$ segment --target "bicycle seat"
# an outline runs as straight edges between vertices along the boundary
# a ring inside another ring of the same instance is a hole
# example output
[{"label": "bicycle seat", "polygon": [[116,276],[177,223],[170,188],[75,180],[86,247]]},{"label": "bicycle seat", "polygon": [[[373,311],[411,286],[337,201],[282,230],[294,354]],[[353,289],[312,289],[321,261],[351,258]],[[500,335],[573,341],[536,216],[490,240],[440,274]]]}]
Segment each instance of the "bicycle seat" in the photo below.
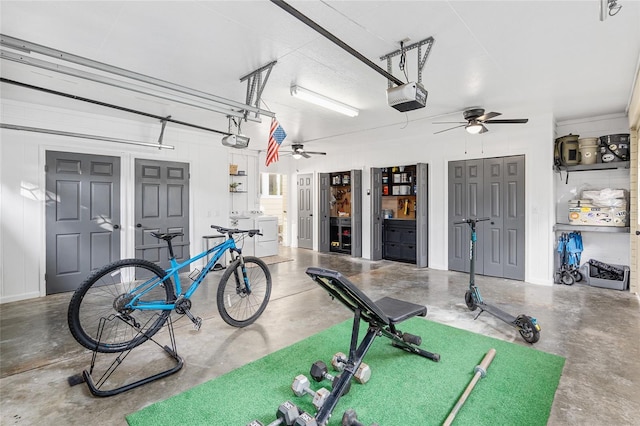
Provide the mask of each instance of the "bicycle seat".
[{"label": "bicycle seat", "polygon": [[163,233],[152,232],[150,233],[153,237],[167,241],[169,241],[176,237],[185,235],[181,232]]}]

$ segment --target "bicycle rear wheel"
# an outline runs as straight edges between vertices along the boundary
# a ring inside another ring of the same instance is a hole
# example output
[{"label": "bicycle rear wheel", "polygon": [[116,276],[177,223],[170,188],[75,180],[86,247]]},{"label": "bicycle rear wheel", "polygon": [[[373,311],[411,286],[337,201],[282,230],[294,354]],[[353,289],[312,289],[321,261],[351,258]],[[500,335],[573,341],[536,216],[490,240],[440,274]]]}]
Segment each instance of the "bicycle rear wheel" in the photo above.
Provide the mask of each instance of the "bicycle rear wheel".
[{"label": "bicycle rear wheel", "polygon": [[242,268],[239,259],[233,262],[227,269],[222,277],[218,287],[217,296],[217,304],[219,312],[223,320],[230,325],[237,327],[244,327],[253,323],[264,311],[269,301],[272,283],[270,272],[267,265],[257,257],[245,256],[244,262],[248,287],[245,283]]},{"label": "bicycle rear wheel", "polygon": [[[70,302],[68,312],[68,324],[72,335],[81,345],[93,351],[111,353],[126,351],[143,343],[160,330],[170,314],[171,310],[143,310],[124,308],[124,305],[139,293],[131,292],[146,281],[158,283],[165,275],[165,271],[152,262],[140,259],[125,259],[108,264],[91,274],[75,291]],[[175,296],[171,280],[169,277],[166,281],[151,288],[140,297],[139,301],[143,303],[156,303],[160,304],[173,303]]]}]

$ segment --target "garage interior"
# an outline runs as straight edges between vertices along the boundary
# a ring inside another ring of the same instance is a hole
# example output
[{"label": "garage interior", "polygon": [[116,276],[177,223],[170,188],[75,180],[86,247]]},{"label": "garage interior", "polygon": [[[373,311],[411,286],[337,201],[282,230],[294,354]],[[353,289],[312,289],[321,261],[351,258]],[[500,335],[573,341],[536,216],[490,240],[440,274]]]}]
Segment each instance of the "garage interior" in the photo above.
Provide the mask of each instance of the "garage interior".
[{"label": "garage interior", "polygon": [[[348,319],[350,315],[305,276],[307,266],[339,270],[373,299],[388,296],[423,304],[428,308],[427,319],[567,358],[547,424],[634,424],[640,406],[640,307],[638,295],[638,130],[640,118],[640,2],[634,0],[357,2],[345,1],[24,2],[1,0],[0,139],[0,387],[3,424],[118,424],[126,424],[125,415],[224,374]],[[165,254],[145,238],[145,229],[182,229],[181,256],[194,256],[211,245],[212,225],[265,228],[265,235],[246,244],[246,254],[280,259],[269,265],[275,286],[268,307],[255,324],[238,330],[221,322],[214,301],[219,272],[211,273],[193,305],[205,322],[198,333],[176,313],[176,340],[186,366],[177,374],[114,397],[95,399],[84,386],[69,386],[66,379],[84,369],[92,356],[69,335],[66,310],[72,292],[92,270],[116,259]],[[463,300],[468,283],[467,235],[454,222],[465,217],[493,216],[491,166],[519,160],[517,224],[484,225],[478,234],[482,265],[476,278],[487,298],[515,312],[529,312],[542,326],[540,341],[531,347],[510,327],[486,314],[476,320]],[[54,180],[54,159],[95,159],[116,172],[100,186],[106,213],[92,216],[78,233],[102,234],[85,244],[68,238],[66,215],[85,215],[96,200],[80,201],[78,210],[57,208],[66,197],[64,172]],[[615,226],[577,226],[569,220],[570,207],[586,190],[622,189],[627,207],[623,222]],[[628,134],[626,157],[589,166],[572,165],[556,149],[558,140],[569,134],[589,139]],[[558,283],[558,237],[575,229],[582,233],[582,281],[570,286]],[[154,220],[146,212],[154,197],[141,196],[149,182],[158,183],[145,171],[164,168],[181,177],[180,183],[160,181],[172,194]],[[623,289],[606,288],[584,268],[590,259],[628,268]],[[462,214],[456,214],[455,165],[484,169],[484,192],[469,196],[476,182],[467,175]],[[310,91],[341,104],[351,116],[342,115],[293,96]],[[286,131],[276,160],[267,165],[272,119]],[[392,225],[409,230],[409,237],[391,240]],[[485,243],[498,233],[512,235],[497,245]],[[398,100],[398,88],[413,89],[412,98]]]}]

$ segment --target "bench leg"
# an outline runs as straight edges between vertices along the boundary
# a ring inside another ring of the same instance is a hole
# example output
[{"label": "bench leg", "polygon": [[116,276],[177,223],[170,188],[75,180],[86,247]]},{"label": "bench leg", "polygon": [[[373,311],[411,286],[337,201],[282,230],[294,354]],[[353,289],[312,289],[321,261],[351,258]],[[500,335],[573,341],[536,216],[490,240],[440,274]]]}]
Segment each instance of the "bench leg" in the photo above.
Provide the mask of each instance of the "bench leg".
[{"label": "bench leg", "polygon": [[344,368],[340,375],[339,379],[334,382],[332,391],[322,406],[318,411],[316,415],[316,421],[319,426],[325,426],[328,422],[334,409],[347,386],[355,374],[368,350],[379,333],[379,328],[370,327],[354,354],[345,364]]},{"label": "bench leg", "polygon": [[393,329],[395,333],[383,327],[380,331],[386,337],[392,340],[392,345],[408,352],[414,353],[419,355],[430,359],[436,362],[440,361],[440,355],[436,353],[432,353],[422,349],[406,341],[400,337],[403,333],[398,330]]}]

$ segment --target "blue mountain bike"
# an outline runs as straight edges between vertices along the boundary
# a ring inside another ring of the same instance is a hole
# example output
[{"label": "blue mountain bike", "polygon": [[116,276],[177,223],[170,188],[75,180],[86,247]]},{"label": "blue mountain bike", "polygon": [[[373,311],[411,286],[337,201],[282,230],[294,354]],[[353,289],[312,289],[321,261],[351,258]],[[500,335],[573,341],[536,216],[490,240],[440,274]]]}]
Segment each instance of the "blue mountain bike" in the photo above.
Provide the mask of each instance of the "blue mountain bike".
[{"label": "blue mountain bike", "polygon": [[[226,251],[230,253],[231,261],[220,280],[217,291],[217,306],[222,319],[231,326],[244,327],[253,323],[264,311],[269,301],[272,283],[268,266],[259,258],[242,255],[241,248],[237,247],[234,235],[239,239],[261,235],[258,229],[248,230],[231,229],[212,225],[218,232],[227,236],[224,242],[181,263],[176,262],[171,242],[172,238],[184,235],[180,233],[150,233],[156,238],[167,242],[170,259],[170,268],[164,270],[152,262],[142,259],[125,259],[108,264],[91,274],[75,291],[70,302],[68,312],[68,324],[73,337],[83,346],[93,351],[107,353],[123,352],[144,343],[162,328],[172,311],[188,317],[199,330],[203,320],[190,312],[192,304],[191,299],[197,289]],[[194,262],[208,255],[212,256],[202,271],[194,270],[187,277],[192,281],[184,293],[179,271]]]}]

